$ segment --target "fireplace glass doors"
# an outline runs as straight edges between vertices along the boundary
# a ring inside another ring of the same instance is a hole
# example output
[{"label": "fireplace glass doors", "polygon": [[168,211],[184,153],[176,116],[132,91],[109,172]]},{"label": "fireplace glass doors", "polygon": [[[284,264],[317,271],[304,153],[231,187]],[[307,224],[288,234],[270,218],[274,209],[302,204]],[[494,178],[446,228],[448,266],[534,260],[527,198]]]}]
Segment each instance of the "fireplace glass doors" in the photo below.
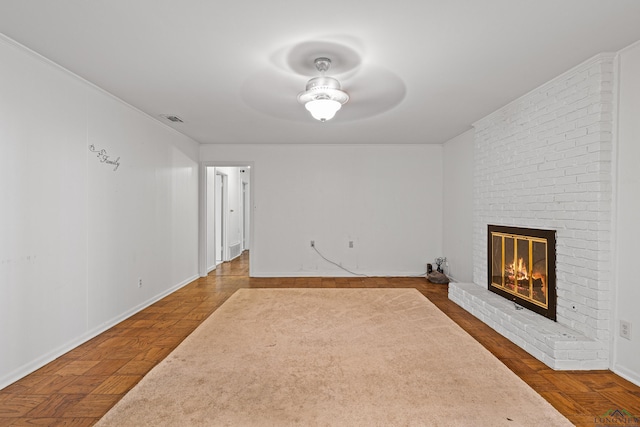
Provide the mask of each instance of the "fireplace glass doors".
[{"label": "fireplace glass doors", "polygon": [[488,264],[489,290],[547,317],[556,320],[555,264],[555,231],[549,230],[534,229],[489,225],[488,234]]}]

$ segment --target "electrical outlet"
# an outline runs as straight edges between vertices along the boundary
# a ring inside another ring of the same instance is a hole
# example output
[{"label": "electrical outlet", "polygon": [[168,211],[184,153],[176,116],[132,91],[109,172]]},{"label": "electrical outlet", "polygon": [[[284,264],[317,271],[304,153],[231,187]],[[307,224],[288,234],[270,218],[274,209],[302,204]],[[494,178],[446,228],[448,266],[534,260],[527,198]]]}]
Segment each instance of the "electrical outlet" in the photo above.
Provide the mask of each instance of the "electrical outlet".
[{"label": "electrical outlet", "polygon": [[141,288],[142,286],[142,280],[140,277],[138,280],[138,288]]},{"label": "electrical outlet", "polygon": [[310,246],[313,247],[315,247],[315,241],[313,240],[310,241]]},{"label": "electrical outlet", "polygon": [[629,340],[631,340],[631,323],[626,321],[621,320],[620,323],[620,336]]},{"label": "electrical outlet", "polygon": [[353,241],[349,241],[348,246],[350,247],[348,248],[352,248],[354,247],[354,243]]}]

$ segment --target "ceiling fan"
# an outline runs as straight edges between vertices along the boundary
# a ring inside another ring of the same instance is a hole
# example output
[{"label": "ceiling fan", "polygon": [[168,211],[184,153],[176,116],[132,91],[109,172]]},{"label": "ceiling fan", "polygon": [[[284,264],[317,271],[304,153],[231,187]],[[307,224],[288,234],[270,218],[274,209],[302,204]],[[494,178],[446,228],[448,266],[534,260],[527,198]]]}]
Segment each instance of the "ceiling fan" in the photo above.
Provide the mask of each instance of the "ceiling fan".
[{"label": "ceiling fan", "polygon": [[336,113],[349,99],[348,94],[341,90],[340,82],[335,78],[324,75],[329,70],[331,63],[331,59],[324,57],[319,57],[314,60],[315,67],[322,74],[318,77],[314,77],[307,82],[305,91],[300,93],[297,98],[300,103],[304,104],[306,109],[311,113],[312,117],[323,122],[332,119]]},{"label": "ceiling fan", "polygon": [[[269,56],[268,66],[252,74],[245,82],[242,89],[242,98],[248,106],[265,114],[283,119],[309,123],[314,123],[299,105],[303,104],[313,117],[322,122],[330,121],[340,111],[332,122],[339,123],[369,118],[390,110],[399,104],[406,95],[406,89],[403,81],[396,75],[383,67],[364,61],[361,53],[364,49],[352,39],[326,39],[319,40],[310,40],[281,48]],[[331,76],[326,75],[331,68]]]}]

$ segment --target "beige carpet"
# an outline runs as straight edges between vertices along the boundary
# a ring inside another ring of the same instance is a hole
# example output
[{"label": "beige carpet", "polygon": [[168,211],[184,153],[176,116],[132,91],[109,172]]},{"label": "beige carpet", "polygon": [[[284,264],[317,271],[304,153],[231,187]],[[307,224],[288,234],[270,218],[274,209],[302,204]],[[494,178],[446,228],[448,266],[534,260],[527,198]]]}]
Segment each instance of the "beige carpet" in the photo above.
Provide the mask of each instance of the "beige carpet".
[{"label": "beige carpet", "polygon": [[215,312],[172,353],[154,369],[99,422],[98,426],[372,426],[562,426],[572,424],[415,289],[253,289],[238,291]]}]

